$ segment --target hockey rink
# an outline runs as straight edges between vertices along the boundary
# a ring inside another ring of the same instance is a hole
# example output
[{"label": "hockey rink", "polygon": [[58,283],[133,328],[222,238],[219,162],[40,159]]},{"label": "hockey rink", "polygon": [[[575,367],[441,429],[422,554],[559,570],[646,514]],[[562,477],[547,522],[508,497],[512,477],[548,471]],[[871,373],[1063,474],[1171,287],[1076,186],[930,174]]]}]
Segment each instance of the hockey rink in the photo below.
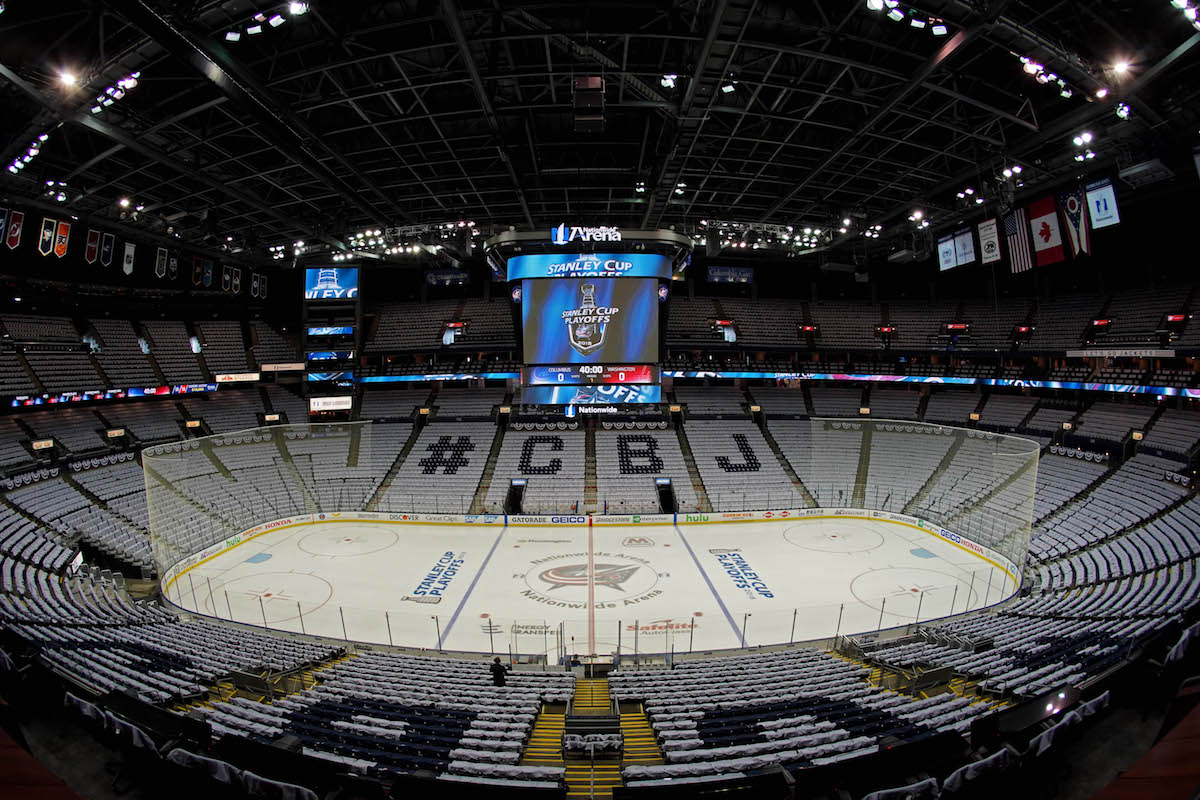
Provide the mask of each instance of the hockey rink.
[{"label": "hockey rink", "polygon": [[523,654],[558,653],[560,635],[566,654],[700,651],[818,639],[939,618],[994,604],[1016,592],[1015,580],[1003,568],[928,531],[881,519],[817,517],[778,521],[686,525],[568,526],[432,525],[362,521],[329,521],[298,524],[261,534],[183,572],[167,586],[167,597],[185,610],[238,622],[355,641],[434,649]]}]

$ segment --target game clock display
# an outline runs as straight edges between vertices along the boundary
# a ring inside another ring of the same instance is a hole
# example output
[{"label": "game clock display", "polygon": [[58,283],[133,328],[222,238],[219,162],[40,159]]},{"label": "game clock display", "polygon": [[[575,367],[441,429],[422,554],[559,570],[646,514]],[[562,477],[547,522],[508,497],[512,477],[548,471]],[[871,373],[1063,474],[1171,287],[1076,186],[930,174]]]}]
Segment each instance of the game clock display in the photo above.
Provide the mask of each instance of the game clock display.
[{"label": "game clock display", "polygon": [[524,369],[523,382],[526,386],[549,385],[635,384],[656,384],[660,382],[658,367],[649,365],[563,365],[561,366],[529,366]]}]

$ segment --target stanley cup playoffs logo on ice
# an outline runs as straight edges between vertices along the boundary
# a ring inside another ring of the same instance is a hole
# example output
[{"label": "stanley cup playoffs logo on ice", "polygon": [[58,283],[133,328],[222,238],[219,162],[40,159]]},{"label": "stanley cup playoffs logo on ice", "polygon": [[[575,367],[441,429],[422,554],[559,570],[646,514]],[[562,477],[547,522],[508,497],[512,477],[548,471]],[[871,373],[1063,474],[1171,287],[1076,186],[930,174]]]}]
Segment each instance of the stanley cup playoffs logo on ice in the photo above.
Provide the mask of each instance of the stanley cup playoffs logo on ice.
[{"label": "stanley cup playoffs logo on ice", "polygon": [[619,307],[597,307],[595,303],[596,285],[586,282],[580,288],[583,296],[579,307],[562,312],[562,317],[567,327],[571,347],[582,355],[590,355],[603,346],[607,325],[620,311]]}]

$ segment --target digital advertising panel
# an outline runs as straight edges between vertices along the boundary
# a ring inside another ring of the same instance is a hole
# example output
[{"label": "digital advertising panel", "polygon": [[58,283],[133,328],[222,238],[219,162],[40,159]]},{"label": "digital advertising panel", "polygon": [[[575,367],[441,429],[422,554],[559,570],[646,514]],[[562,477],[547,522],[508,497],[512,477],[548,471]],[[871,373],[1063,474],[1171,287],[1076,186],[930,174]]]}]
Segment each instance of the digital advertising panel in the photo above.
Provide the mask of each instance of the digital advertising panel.
[{"label": "digital advertising panel", "polygon": [[671,278],[672,262],[668,256],[645,253],[595,253],[581,254],[565,253],[561,254],[538,254],[514,256],[509,259],[507,265],[508,277],[510,281],[544,278],[606,277],[611,278],[644,278],[667,279]]},{"label": "digital advertising panel", "polygon": [[563,278],[555,280],[528,280],[523,282],[522,324],[524,357],[528,364],[600,364],[653,363],[658,360],[658,304],[656,279]]},{"label": "digital advertising panel", "polygon": [[307,328],[307,332],[308,336],[330,336],[353,335],[354,331],[354,326],[311,326]]},{"label": "digital advertising panel", "polygon": [[521,389],[522,402],[527,404],[544,405],[605,405],[655,403],[661,402],[661,386],[652,385],[599,384],[600,385],[526,386]]},{"label": "digital advertising panel", "polygon": [[522,379],[523,385],[563,385],[660,383],[659,367],[650,365],[566,365],[564,366],[534,366],[524,367]]},{"label": "digital advertising panel", "polygon": [[354,300],[358,294],[358,268],[342,268],[322,267],[305,269],[305,287],[304,298],[308,301],[333,300]]}]

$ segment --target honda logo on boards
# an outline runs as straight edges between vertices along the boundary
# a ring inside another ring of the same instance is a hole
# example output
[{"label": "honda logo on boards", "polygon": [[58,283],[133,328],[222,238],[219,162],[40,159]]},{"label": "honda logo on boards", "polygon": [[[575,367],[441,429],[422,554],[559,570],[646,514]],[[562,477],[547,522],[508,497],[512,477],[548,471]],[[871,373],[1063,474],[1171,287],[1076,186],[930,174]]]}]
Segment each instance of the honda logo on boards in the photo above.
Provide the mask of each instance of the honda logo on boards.
[{"label": "honda logo on boards", "polygon": [[620,231],[615,228],[606,226],[592,227],[569,226],[561,222],[557,227],[551,229],[551,240],[554,245],[565,245],[573,241],[592,242],[621,242],[622,238]]}]

